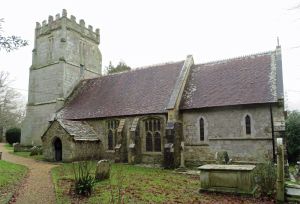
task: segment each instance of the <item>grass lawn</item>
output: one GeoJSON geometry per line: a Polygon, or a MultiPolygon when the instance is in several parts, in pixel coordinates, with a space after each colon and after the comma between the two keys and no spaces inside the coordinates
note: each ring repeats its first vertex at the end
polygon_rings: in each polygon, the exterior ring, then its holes
{"type": "Polygon", "coordinates": [[[3,146],[8,150],[11,151],[13,151],[13,146],[7,143],[3,146]]]}
{"type": "Polygon", "coordinates": [[[17,184],[26,174],[28,169],[24,166],[16,164],[11,163],[3,160],[0,160],[0,203],[5,203],[9,200],[12,195],[15,184],[17,184]]]}
{"type": "Polygon", "coordinates": [[[30,152],[14,152],[13,150],[13,146],[7,143],[7,144],[4,145],[4,146],[8,151],[9,149],[9,153],[19,156],[27,158],[32,158],[36,160],[44,160],[43,155],[38,155],[30,156],[30,152]]]}
{"type": "MultiPolygon", "coordinates": [[[[121,193],[123,196],[124,203],[263,203],[273,203],[273,201],[269,199],[264,200],[251,197],[242,197],[230,195],[208,194],[199,194],[198,190],[200,186],[199,176],[191,176],[179,174],[169,170],[151,168],[121,164],[113,164],[112,167],[111,180],[107,180],[96,183],[92,194],[89,198],[79,197],[74,195],[73,186],[72,164],[63,164],[52,169],[52,177],[54,181],[57,199],[57,203],[110,203],[112,195],[116,200],[118,196],[118,186],[121,186],[121,193]]],[[[95,167],[95,163],[93,163],[91,172],[94,173],[95,167]]]]}

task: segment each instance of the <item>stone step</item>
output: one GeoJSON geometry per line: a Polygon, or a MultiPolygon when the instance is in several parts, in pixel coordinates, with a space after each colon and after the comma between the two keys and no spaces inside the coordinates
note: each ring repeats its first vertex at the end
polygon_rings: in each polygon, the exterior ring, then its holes
{"type": "MultiPolygon", "coordinates": [[[[300,202],[300,188],[287,187],[286,188],[286,199],[291,202],[298,202],[296,203],[300,202]]],[[[298,185],[296,186],[298,187],[298,185]]]]}
{"type": "Polygon", "coordinates": [[[286,201],[294,203],[300,203],[300,198],[290,197],[292,196],[287,196],[286,199],[286,201]]]}

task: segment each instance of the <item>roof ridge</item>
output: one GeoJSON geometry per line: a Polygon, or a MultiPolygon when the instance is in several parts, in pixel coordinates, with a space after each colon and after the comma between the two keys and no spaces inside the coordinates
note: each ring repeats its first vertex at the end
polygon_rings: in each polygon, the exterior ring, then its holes
{"type": "Polygon", "coordinates": [[[86,80],[90,80],[97,79],[104,77],[118,75],[126,73],[130,73],[136,71],[142,70],[154,67],[166,65],[175,64],[186,61],[184,60],[180,60],[182,61],[171,61],[160,63],[154,64],[138,67],[136,67],[128,71],[124,71],[108,74],[97,77],[92,78],[88,79],[84,79],[86,80]]]}
{"type": "Polygon", "coordinates": [[[264,51],[256,53],[249,54],[233,57],[226,58],[219,60],[215,60],[202,63],[196,64],[195,63],[196,67],[198,65],[203,65],[212,64],[225,62],[235,60],[246,58],[254,56],[259,56],[269,54],[271,54],[275,52],[275,50],[271,50],[267,51],[264,51]]]}
{"type": "Polygon", "coordinates": [[[153,67],[166,65],[180,63],[180,62],[184,62],[186,60],[181,60],[179,61],[171,61],[160,63],[153,64],[139,67],[137,67],[133,70],[138,70],[145,69],[153,67]]]}

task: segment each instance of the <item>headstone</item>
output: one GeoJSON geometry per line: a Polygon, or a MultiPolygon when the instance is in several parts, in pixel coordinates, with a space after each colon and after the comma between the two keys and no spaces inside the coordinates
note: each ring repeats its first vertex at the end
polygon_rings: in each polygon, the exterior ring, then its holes
{"type": "Polygon", "coordinates": [[[14,152],[18,152],[21,151],[21,147],[20,143],[13,143],[13,146],[14,152]]]}
{"type": "Polygon", "coordinates": [[[110,172],[111,166],[109,161],[107,160],[100,160],[97,164],[95,175],[95,179],[98,180],[104,180],[109,178],[110,176],[110,172]]]}
{"type": "Polygon", "coordinates": [[[0,152],[0,160],[2,160],[2,152],[0,152]]]}

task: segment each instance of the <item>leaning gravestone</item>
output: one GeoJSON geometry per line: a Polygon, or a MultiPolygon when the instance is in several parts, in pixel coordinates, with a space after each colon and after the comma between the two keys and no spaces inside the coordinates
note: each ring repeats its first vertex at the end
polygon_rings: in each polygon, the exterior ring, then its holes
{"type": "Polygon", "coordinates": [[[109,161],[107,160],[100,160],[97,164],[95,176],[96,181],[97,180],[104,180],[109,178],[110,176],[110,171],[111,167],[109,161]]]}

